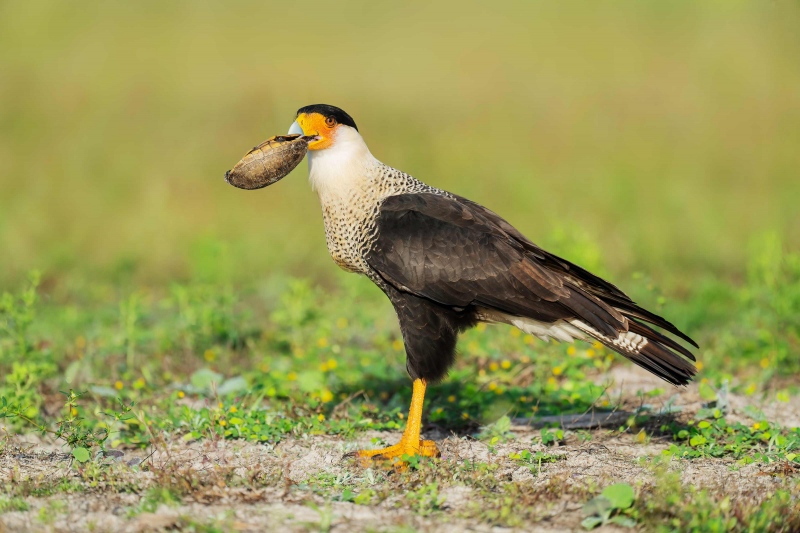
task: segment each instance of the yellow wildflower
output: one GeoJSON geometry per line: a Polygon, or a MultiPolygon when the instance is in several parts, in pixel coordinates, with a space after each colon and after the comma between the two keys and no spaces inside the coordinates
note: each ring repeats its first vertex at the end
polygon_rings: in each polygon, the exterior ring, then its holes
{"type": "Polygon", "coordinates": [[[342,329],[346,328],[348,325],[348,321],[346,318],[342,317],[337,320],[336,324],[337,328],[342,329]]]}
{"type": "Polygon", "coordinates": [[[318,339],[317,343],[318,347],[323,348],[327,347],[328,345],[328,339],[325,337],[321,337],[323,338],[318,339]]]}
{"type": "Polygon", "coordinates": [[[337,368],[338,364],[336,360],[332,358],[327,361],[327,365],[330,370],[333,370],[337,368]]]}
{"type": "Polygon", "coordinates": [[[124,385],[123,386],[123,382],[119,380],[117,380],[114,385],[114,387],[118,390],[122,390],[124,385]]]}
{"type": "Polygon", "coordinates": [[[326,403],[332,401],[334,397],[333,393],[329,390],[325,389],[326,390],[323,390],[320,397],[321,397],[322,402],[326,403]]]}
{"type": "Polygon", "coordinates": [[[491,362],[493,363],[490,363],[489,368],[490,371],[495,372],[499,369],[499,365],[495,362],[491,362]]]}
{"type": "Polygon", "coordinates": [[[179,399],[180,398],[184,398],[185,396],[185,395],[184,391],[178,391],[177,395],[179,399]]]}
{"type": "Polygon", "coordinates": [[[494,382],[490,382],[488,386],[488,390],[493,391],[497,388],[497,384],[494,382]]]}
{"type": "Polygon", "coordinates": [[[555,366],[552,371],[555,376],[560,376],[563,372],[564,369],[560,366],[555,366]]]}
{"type": "Polygon", "coordinates": [[[325,415],[321,413],[317,416],[318,421],[320,421],[321,422],[325,420],[325,415]]]}
{"type": "Polygon", "coordinates": [[[297,373],[293,371],[292,371],[287,374],[287,378],[289,381],[293,381],[297,380],[297,373]]]}
{"type": "Polygon", "coordinates": [[[454,403],[456,400],[456,396],[454,395],[450,395],[449,397],[448,395],[447,401],[450,403],[454,403]]]}
{"type": "Polygon", "coordinates": [[[760,360],[760,365],[762,369],[766,369],[769,368],[770,364],[770,360],[768,358],[764,358],[760,360]]]}
{"type": "Polygon", "coordinates": [[[697,363],[696,361],[696,367],[698,371],[702,371],[704,367],[704,365],[702,361],[698,361],[697,363]]]}
{"type": "Polygon", "coordinates": [[[216,356],[215,352],[211,349],[207,349],[204,353],[204,359],[209,362],[215,361],[214,360],[216,356]]]}
{"type": "Polygon", "coordinates": [[[508,360],[503,360],[501,363],[501,367],[506,370],[510,368],[511,366],[511,362],[508,360]]]}
{"type": "Polygon", "coordinates": [[[576,350],[575,346],[570,345],[570,346],[567,347],[567,355],[572,356],[574,356],[575,355],[577,350],[576,350]]]}

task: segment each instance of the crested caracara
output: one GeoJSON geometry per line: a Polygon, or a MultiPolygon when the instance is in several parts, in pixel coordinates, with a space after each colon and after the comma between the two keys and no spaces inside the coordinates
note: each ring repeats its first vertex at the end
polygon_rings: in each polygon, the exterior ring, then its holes
{"type": "Polygon", "coordinates": [[[372,155],[351,116],[337,107],[320,104],[301,108],[288,133],[314,137],[308,144],[309,180],[321,203],[328,250],[339,267],[368,276],[387,296],[396,310],[406,350],[406,368],[413,382],[413,396],[406,429],[399,443],[386,449],[357,452],[360,457],[400,458],[403,454],[433,456],[438,454],[435,442],[420,440],[422,407],[426,384],[443,379],[454,360],[457,335],[480,322],[506,323],[544,339],[597,341],[671,384],[684,385],[695,375],[694,356],[688,349],[652,326],[674,335],[696,347],[694,341],[667,320],[639,306],[614,285],[534,244],[500,216],[470,200],[428,185],[399,170],[387,166],[372,155]]]}

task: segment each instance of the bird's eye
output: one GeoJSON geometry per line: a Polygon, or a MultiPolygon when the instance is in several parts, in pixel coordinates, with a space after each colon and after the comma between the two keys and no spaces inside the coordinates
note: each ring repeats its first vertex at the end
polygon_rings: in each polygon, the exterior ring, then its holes
{"type": "Polygon", "coordinates": [[[336,124],[336,119],[332,117],[328,117],[325,119],[325,123],[327,127],[331,128],[335,126],[336,124]]]}

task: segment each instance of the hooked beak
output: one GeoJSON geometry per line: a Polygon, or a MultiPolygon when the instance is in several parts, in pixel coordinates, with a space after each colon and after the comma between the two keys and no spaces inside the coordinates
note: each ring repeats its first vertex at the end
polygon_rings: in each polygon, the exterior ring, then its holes
{"type": "Polygon", "coordinates": [[[304,135],[304,132],[302,128],[296,120],[295,122],[293,122],[289,129],[288,134],[295,134],[304,135]]]}

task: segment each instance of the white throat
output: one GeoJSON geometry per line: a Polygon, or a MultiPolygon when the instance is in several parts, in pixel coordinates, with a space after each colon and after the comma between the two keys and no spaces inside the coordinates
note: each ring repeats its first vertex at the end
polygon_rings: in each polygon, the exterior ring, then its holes
{"type": "Polygon", "coordinates": [[[312,188],[319,193],[320,198],[334,196],[347,197],[352,190],[361,188],[371,175],[369,171],[378,162],[370,152],[362,137],[355,129],[348,126],[340,125],[337,129],[335,137],[331,146],[320,150],[312,150],[308,152],[309,168],[309,180],[312,188]]]}

